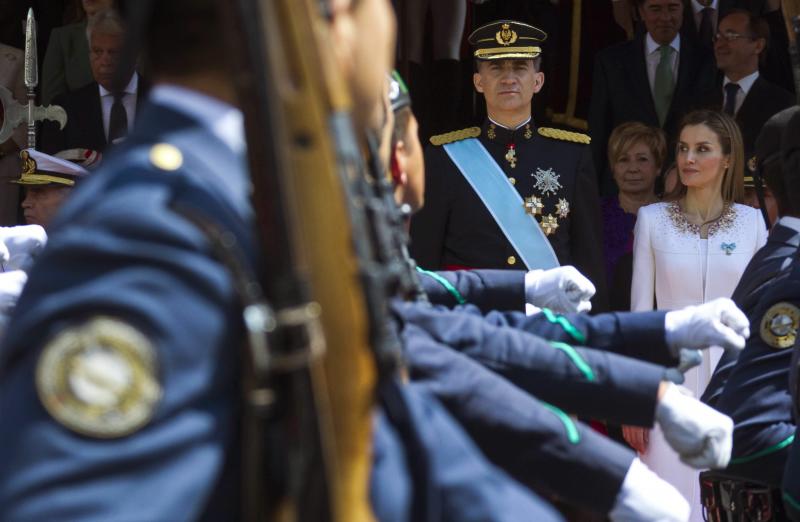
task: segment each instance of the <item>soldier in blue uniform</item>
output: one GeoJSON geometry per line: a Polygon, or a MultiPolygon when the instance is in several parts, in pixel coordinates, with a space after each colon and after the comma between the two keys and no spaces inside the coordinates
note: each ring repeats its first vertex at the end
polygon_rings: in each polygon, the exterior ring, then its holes
{"type": "MultiPolygon", "coordinates": [[[[240,517],[237,422],[240,365],[235,350],[243,341],[240,306],[227,268],[213,256],[207,236],[177,209],[192,209],[232,235],[250,267],[258,264],[244,157],[243,126],[227,71],[228,51],[209,35],[219,34],[217,5],[212,1],[171,0],[160,2],[149,23],[147,57],[157,83],[130,139],[107,160],[101,172],[76,192],[53,225],[52,240],[33,271],[0,354],[0,410],[13,429],[0,432],[0,518],[4,520],[234,520],[240,517]]],[[[428,394],[390,384],[409,416],[399,420],[389,408],[377,417],[373,500],[381,520],[560,520],[551,508],[485,461],[461,430],[428,394]]],[[[340,3],[333,16],[335,23],[355,12],[340,3]]],[[[352,10],[385,7],[380,0],[363,0],[352,10]]]]}
{"type": "Polygon", "coordinates": [[[782,158],[788,151],[781,145],[782,137],[797,136],[798,107],[792,107],[773,116],[765,125],[756,142],[756,157],[759,169],[776,198],[781,217],[771,230],[767,243],[752,259],[732,296],[749,318],[753,333],[744,350],[737,355],[728,352],[721,359],[702,399],[734,420],[734,442],[731,462],[725,470],[701,475],[701,484],[704,504],[711,520],[739,520],[744,516],[751,520],[785,520],[779,496],[784,467],[795,431],[788,380],[792,350],[800,320],[800,265],[796,262],[800,243],[800,193],[797,186],[797,171],[787,167],[782,158]]]}
{"type": "Polygon", "coordinates": [[[431,270],[461,268],[539,268],[530,265],[526,251],[530,248],[546,248],[545,235],[560,264],[573,265],[597,286],[594,309],[601,312],[605,307],[605,282],[603,270],[598,192],[587,135],[539,126],[531,120],[532,98],[543,86],[544,76],[541,70],[541,44],[548,36],[536,27],[505,19],[476,29],[469,37],[476,61],[475,88],[485,96],[488,118],[482,125],[433,137],[425,158],[427,176],[425,206],[411,221],[412,255],[423,268],[431,270]],[[450,145],[465,141],[480,143],[479,154],[488,157],[487,168],[470,158],[457,160],[449,151],[450,145]],[[468,178],[472,174],[486,178],[491,174],[509,186],[499,195],[474,185],[468,178]],[[526,221],[520,226],[506,226],[499,216],[508,207],[522,214],[515,219],[526,221]],[[538,241],[536,247],[522,246],[534,238],[538,241]]]}
{"type": "MultiPolygon", "coordinates": [[[[800,172],[800,117],[800,112],[796,107],[786,127],[782,142],[782,160],[785,177],[785,188],[787,196],[793,203],[800,202],[800,180],[797,176],[800,172]]],[[[795,437],[788,455],[783,480],[783,501],[785,510],[791,520],[796,521],[800,520],[800,443],[795,432],[795,437]]],[[[796,426],[800,413],[800,347],[795,340],[791,362],[789,387],[792,397],[792,417],[796,426]]],[[[800,232],[798,232],[794,242],[795,250],[798,248],[800,232]]]]}

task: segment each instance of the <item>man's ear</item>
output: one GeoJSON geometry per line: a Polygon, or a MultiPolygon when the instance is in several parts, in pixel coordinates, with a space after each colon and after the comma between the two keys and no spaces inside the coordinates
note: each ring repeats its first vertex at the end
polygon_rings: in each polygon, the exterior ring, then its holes
{"type": "Polygon", "coordinates": [[[484,91],[482,83],[482,76],[477,72],[476,71],[473,75],[473,80],[474,86],[476,91],[480,93],[484,93],[484,91]]]}
{"type": "Polygon", "coordinates": [[[534,75],[534,87],[533,92],[536,93],[540,92],[544,84],[545,78],[545,74],[542,72],[536,72],[534,75]]]}
{"type": "Polygon", "coordinates": [[[394,182],[397,186],[406,186],[408,182],[408,177],[406,172],[407,162],[407,149],[404,141],[399,139],[392,151],[391,158],[391,175],[394,182]]]}

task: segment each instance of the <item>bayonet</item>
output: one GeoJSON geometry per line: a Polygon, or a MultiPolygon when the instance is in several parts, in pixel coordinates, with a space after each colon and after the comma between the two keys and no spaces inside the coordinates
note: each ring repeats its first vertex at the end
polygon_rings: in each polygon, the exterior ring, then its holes
{"type": "Polygon", "coordinates": [[[26,24],[24,70],[24,81],[27,92],[27,101],[24,105],[15,100],[11,91],[0,85],[0,99],[4,112],[4,117],[0,132],[0,144],[9,139],[16,128],[23,123],[27,123],[27,146],[34,149],[36,145],[36,122],[46,120],[57,121],[62,130],[67,120],[67,114],[62,107],[56,105],[46,106],[36,106],[35,101],[35,90],[38,85],[38,65],[36,39],[36,23],[32,7],[28,12],[26,24]]]}

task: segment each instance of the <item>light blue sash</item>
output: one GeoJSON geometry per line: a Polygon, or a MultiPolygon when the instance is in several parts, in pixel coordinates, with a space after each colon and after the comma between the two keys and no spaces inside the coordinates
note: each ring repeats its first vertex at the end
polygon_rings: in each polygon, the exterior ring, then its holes
{"type": "Polygon", "coordinates": [[[523,200],[497,163],[477,139],[471,138],[444,145],[444,149],[480,198],[510,243],[519,254],[528,269],[549,269],[559,266],[559,262],[550,244],[535,218],[525,211],[523,200]]]}

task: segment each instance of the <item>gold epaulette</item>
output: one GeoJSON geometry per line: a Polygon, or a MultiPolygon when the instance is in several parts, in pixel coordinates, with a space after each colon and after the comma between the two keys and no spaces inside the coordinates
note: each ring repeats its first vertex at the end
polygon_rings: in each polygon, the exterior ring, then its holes
{"type": "Polygon", "coordinates": [[[538,133],[543,136],[549,138],[572,142],[583,144],[588,144],[591,142],[591,138],[586,134],[559,129],[546,127],[538,127],[538,133]]]}
{"type": "Polygon", "coordinates": [[[436,146],[442,145],[469,138],[475,138],[481,135],[481,127],[470,127],[467,128],[433,136],[430,139],[430,143],[436,146]]]}

